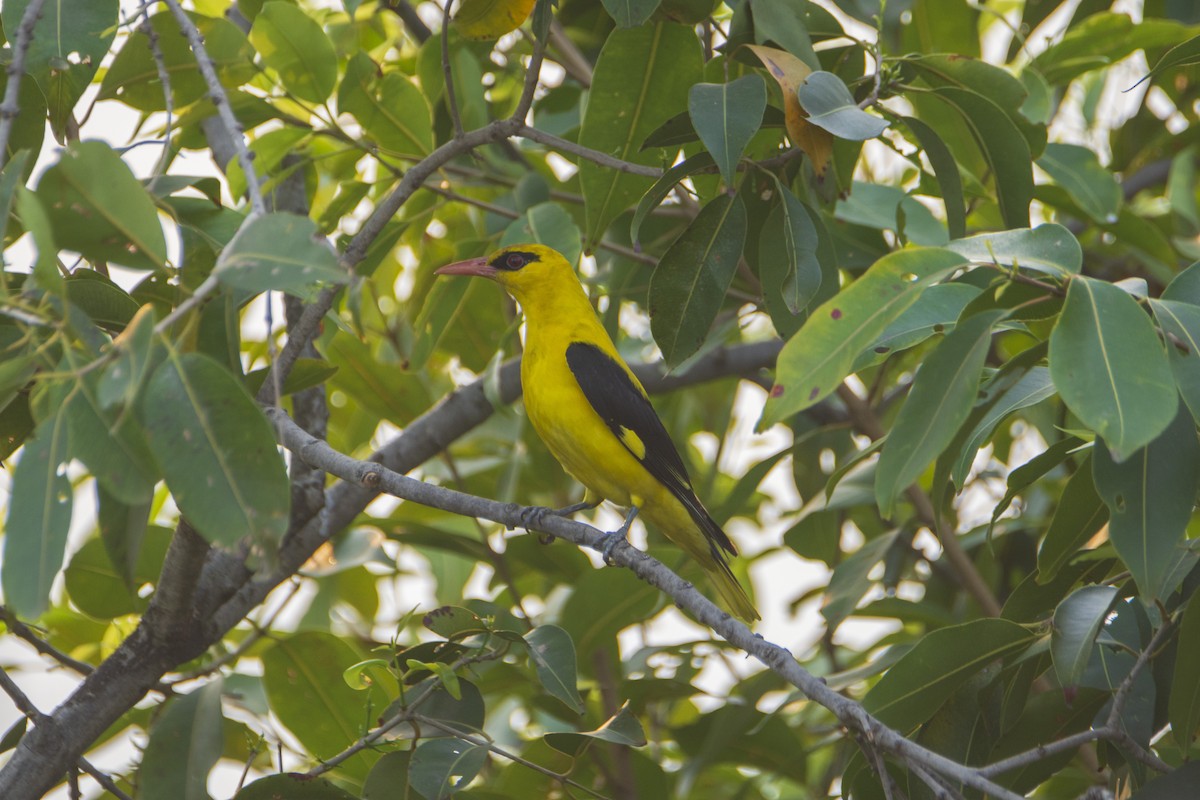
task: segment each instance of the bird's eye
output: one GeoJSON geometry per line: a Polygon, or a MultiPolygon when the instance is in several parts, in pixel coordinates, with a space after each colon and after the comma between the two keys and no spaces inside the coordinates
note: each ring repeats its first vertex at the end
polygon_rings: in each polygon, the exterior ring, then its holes
{"type": "Polygon", "coordinates": [[[510,269],[519,269],[524,265],[525,261],[524,257],[520,254],[516,253],[512,253],[506,256],[506,266],[510,269]]]}

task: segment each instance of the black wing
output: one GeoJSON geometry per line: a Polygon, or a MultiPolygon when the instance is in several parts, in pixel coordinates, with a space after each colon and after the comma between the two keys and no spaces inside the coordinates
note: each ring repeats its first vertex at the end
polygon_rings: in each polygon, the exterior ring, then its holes
{"type": "MultiPolygon", "coordinates": [[[[713,520],[695,494],[682,459],[650,402],[616,361],[593,344],[573,341],[566,349],[567,363],[589,403],[631,454],[684,505],[695,522],[711,541],[731,554],[736,554],[736,549],[718,524],[713,520]],[[640,453],[628,443],[630,432],[644,445],[644,453],[640,453]]],[[[713,552],[718,561],[724,562],[714,547],[713,552]]]]}

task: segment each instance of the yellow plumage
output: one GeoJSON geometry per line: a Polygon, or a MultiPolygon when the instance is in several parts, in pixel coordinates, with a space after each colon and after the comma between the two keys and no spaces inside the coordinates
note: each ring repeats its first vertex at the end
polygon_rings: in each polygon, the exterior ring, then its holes
{"type": "Polygon", "coordinates": [[[511,246],[487,257],[462,262],[439,269],[439,273],[490,277],[508,291],[521,306],[527,323],[521,372],[525,406],[530,422],[560,464],[596,497],[638,509],[647,522],[682,548],[702,566],[730,610],[749,622],[760,617],[728,566],[725,553],[734,554],[733,545],[695,496],[681,460],[647,399],[644,388],[623,361],[595,313],[571,265],[556,251],[534,243],[511,246]]]}

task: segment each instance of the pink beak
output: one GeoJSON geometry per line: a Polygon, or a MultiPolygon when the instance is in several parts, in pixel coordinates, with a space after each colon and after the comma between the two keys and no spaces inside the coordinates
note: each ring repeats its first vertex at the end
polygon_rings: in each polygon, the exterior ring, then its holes
{"type": "Polygon", "coordinates": [[[479,257],[446,265],[436,269],[434,274],[445,275],[459,275],[476,276],[492,278],[498,271],[488,263],[486,257],[479,257]]]}

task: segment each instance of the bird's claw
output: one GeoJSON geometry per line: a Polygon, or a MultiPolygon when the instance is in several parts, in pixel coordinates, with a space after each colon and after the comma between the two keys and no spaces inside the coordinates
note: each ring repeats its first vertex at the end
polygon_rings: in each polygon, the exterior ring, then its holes
{"type": "Polygon", "coordinates": [[[538,525],[549,515],[553,515],[554,510],[545,506],[530,506],[521,509],[517,516],[522,526],[527,529],[538,525]]]}
{"type": "Polygon", "coordinates": [[[614,567],[615,563],[612,558],[612,553],[618,543],[626,542],[624,529],[605,533],[602,538],[599,550],[605,564],[614,567]]]}

